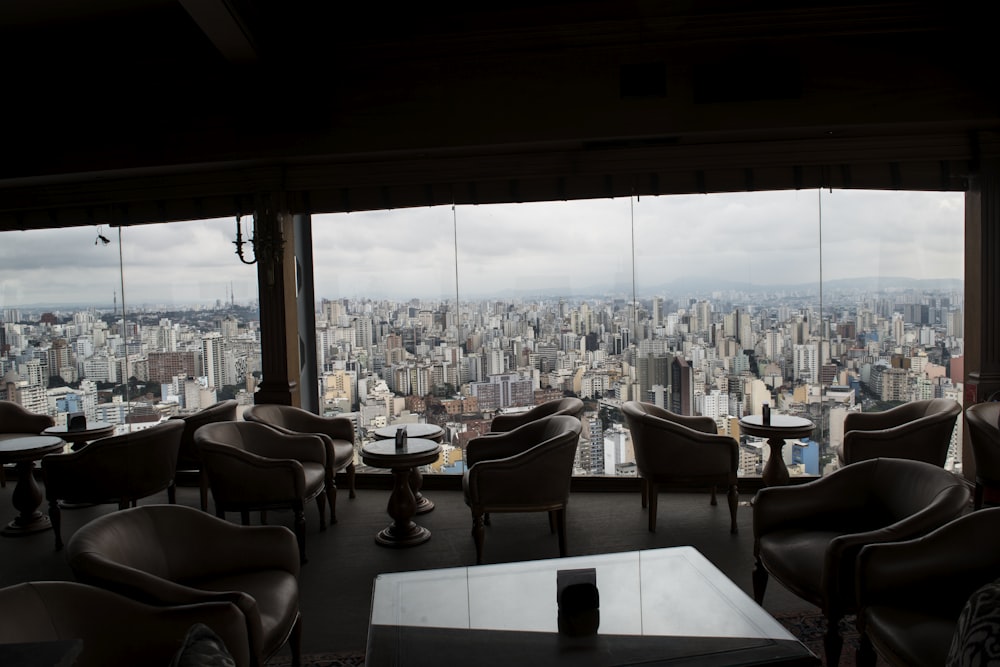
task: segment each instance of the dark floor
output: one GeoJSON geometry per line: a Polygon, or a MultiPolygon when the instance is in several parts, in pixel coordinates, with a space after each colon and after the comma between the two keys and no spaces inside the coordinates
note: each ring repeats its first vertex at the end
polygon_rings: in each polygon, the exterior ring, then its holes
{"type": "MultiPolygon", "coordinates": [[[[300,575],[304,652],[363,651],[365,644],[373,578],[377,573],[472,565],[476,561],[471,531],[471,516],[460,491],[429,490],[424,493],[437,504],[433,512],[418,516],[416,521],[433,532],[430,541],[417,547],[397,550],[378,546],[374,540],[376,532],[391,522],[385,511],[389,490],[359,489],[356,500],[349,500],[343,486],[338,495],[338,524],[319,532],[317,507],[311,504],[307,512],[307,562],[300,575]]],[[[686,545],[696,547],[749,595],[751,591],[752,547],[752,509],[744,495],[739,512],[739,535],[730,535],[728,512],[724,498],[713,508],[707,494],[661,493],[657,533],[648,533],[646,511],[642,509],[638,492],[574,492],[568,512],[568,548],[570,556],[686,545]]],[[[498,514],[486,532],[485,561],[490,563],[558,557],[557,536],[550,534],[546,514],[498,514]]],[[[62,551],[56,553],[51,530],[29,536],[0,539],[0,587],[28,580],[73,579],[62,551]]],[[[772,613],[815,609],[771,581],[763,606],[772,613]]],[[[93,517],[116,510],[112,504],[64,511],[63,538],[68,539],[79,526],[93,517]]],[[[0,506],[12,519],[15,513],[11,503],[12,482],[0,491],[0,506]]],[[[178,488],[178,503],[197,507],[196,489],[178,488]]],[[[291,525],[291,513],[270,513],[269,523],[291,525]]],[[[166,502],[165,492],[139,504],[166,502]]]]}

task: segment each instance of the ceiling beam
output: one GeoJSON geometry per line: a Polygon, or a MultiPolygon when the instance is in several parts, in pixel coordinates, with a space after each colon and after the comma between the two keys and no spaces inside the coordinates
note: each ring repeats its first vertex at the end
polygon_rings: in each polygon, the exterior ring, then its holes
{"type": "Polygon", "coordinates": [[[252,64],[257,62],[259,57],[254,37],[249,27],[248,22],[231,0],[178,0],[202,31],[225,58],[231,64],[252,64]]]}

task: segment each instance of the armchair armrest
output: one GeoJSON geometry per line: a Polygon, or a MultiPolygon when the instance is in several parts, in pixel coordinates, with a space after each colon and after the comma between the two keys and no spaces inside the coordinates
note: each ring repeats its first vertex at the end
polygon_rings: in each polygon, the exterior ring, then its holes
{"type": "Polygon", "coordinates": [[[753,523],[755,536],[760,536],[781,528],[806,523],[816,526],[823,516],[834,517],[846,511],[856,511],[864,508],[866,495],[858,490],[867,488],[867,484],[859,483],[857,473],[866,470],[868,466],[851,470],[846,468],[833,475],[825,476],[804,484],[762,488],[757,492],[754,502],[753,523]]]}
{"type": "Polygon", "coordinates": [[[469,467],[479,462],[490,460],[507,458],[525,451],[536,444],[517,435],[515,430],[508,432],[500,432],[478,437],[470,441],[466,448],[466,457],[469,467]]]}
{"type": "Polygon", "coordinates": [[[200,450],[214,495],[224,501],[233,496],[246,500],[268,501],[280,499],[303,497],[305,493],[305,477],[302,465],[298,460],[284,458],[280,459],[262,456],[230,446],[202,443],[200,450]]]}
{"type": "Polygon", "coordinates": [[[265,439],[254,439],[245,443],[248,452],[274,459],[291,459],[319,463],[325,465],[327,448],[324,440],[320,435],[300,433],[284,434],[276,431],[274,437],[265,439]]]}
{"type": "Polygon", "coordinates": [[[479,504],[486,505],[496,502],[510,505],[512,496],[510,487],[511,473],[517,471],[517,485],[516,504],[528,507],[547,502],[555,502],[568,494],[570,477],[566,475],[565,484],[558,483],[560,478],[552,474],[552,468],[560,463],[560,458],[565,455],[559,442],[544,442],[519,453],[505,458],[482,460],[470,467],[467,472],[470,497],[479,504]],[[491,494],[490,489],[497,491],[491,494]]]}

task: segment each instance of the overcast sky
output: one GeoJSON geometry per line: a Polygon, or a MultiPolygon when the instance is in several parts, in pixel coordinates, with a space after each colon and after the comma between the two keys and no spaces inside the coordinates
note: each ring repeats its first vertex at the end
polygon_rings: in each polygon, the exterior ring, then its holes
{"type": "MultiPolygon", "coordinates": [[[[964,196],[960,193],[825,191],[798,191],[651,197],[508,205],[441,207],[313,216],[316,298],[366,297],[453,299],[456,291],[456,235],[459,291],[462,299],[504,294],[507,290],[556,291],[567,296],[614,291],[631,294],[633,229],[635,241],[635,277],[639,296],[661,293],[663,284],[710,279],[732,281],[748,286],[818,282],[821,260],[824,280],[874,277],[963,278],[964,196]]],[[[186,305],[233,298],[242,302],[256,298],[256,267],[242,265],[234,253],[235,219],[133,226],[121,231],[126,304],[186,305]]],[[[104,305],[121,298],[118,229],[92,227],[0,233],[0,307],[10,308],[41,304],[90,303],[104,305]],[[97,238],[99,232],[112,241],[106,245],[97,238]]]]}

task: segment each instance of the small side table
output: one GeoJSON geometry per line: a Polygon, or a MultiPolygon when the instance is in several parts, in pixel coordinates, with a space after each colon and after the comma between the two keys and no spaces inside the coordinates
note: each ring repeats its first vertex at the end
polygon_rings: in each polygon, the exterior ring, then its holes
{"type": "Polygon", "coordinates": [[[798,438],[805,437],[811,434],[815,428],[815,424],[811,421],[804,418],[771,413],[770,424],[764,424],[762,416],[758,415],[748,415],[739,420],[741,432],[754,436],[766,438],[770,449],[769,457],[762,473],[762,481],[767,486],[786,485],[789,479],[789,474],[783,459],[783,446],[787,438],[798,438]]]}
{"type": "Polygon", "coordinates": [[[376,542],[383,546],[400,548],[419,545],[430,539],[430,531],[416,524],[412,519],[416,512],[416,498],[411,486],[411,472],[419,466],[433,463],[437,458],[441,450],[440,444],[428,439],[413,438],[408,440],[405,447],[397,451],[394,440],[377,440],[362,447],[361,456],[366,465],[391,469],[393,477],[393,488],[387,506],[387,511],[394,522],[376,535],[376,542]]]}
{"type": "Polygon", "coordinates": [[[47,454],[63,451],[66,444],[61,438],[54,436],[41,435],[12,438],[0,441],[0,464],[15,463],[17,467],[18,479],[12,494],[12,503],[20,514],[1,531],[4,536],[21,536],[49,529],[51,525],[49,517],[38,510],[43,498],[40,488],[34,478],[35,461],[47,454]]]}
{"type": "Polygon", "coordinates": [[[94,440],[101,438],[110,436],[114,434],[114,424],[103,422],[96,421],[92,422],[88,422],[87,427],[82,429],[70,429],[65,425],[47,427],[43,432],[44,435],[50,435],[59,437],[70,444],[73,450],[77,450],[94,440]]]}
{"type": "MultiPolygon", "coordinates": [[[[375,429],[374,433],[377,439],[394,439],[398,428],[405,428],[408,439],[418,438],[430,440],[439,443],[443,440],[444,430],[437,425],[424,423],[410,423],[393,425],[375,429]]],[[[411,472],[410,484],[416,499],[416,514],[422,514],[432,511],[435,507],[433,502],[421,494],[422,482],[422,475],[418,468],[414,468],[411,472]]]]}

